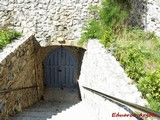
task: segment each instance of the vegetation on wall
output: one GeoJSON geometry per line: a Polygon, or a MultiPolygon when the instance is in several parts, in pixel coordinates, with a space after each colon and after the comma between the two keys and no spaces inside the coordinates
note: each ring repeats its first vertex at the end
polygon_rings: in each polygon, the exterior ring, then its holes
{"type": "Polygon", "coordinates": [[[0,49],[1,49],[8,44],[14,39],[18,38],[17,37],[21,36],[21,33],[14,30],[11,30],[6,28],[2,28],[1,30],[0,28],[0,49]]]}
{"type": "Polygon", "coordinates": [[[101,7],[94,6],[90,7],[90,10],[93,15],[93,18],[87,22],[83,29],[84,29],[84,32],[79,42],[79,46],[86,42],[90,38],[95,38],[99,39],[100,42],[104,44],[105,47],[110,47],[111,43],[115,48],[114,55],[121,65],[125,70],[128,75],[133,81],[137,85],[138,89],[142,92],[143,96],[147,99],[149,103],[149,107],[152,109],[160,112],[160,52],[159,54],[160,48],[160,39],[154,35],[154,33],[143,32],[145,31],[132,27],[127,24],[130,9],[130,5],[128,1],[126,0],[104,0],[102,3],[101,7]]]}
{"type": "Polygon", "coordinates": [[[93,18],[87,22],[83,29],[84,31],[84,32],[79,42],[79,45],[81,45],[85,42],[87,42],[88,38],[95,38],[100,39],[100,42],[104,44],[106,47],[111,41],[109,40],[113,40],[114,34],[115,33],[119,33],[125,24],[125,23],[127,19],[128,13],[129,15],[128,9],[130,9],[130,7],[128,1],[124,0],[104,0],[101,7],[93,6],[92,5],[89,9],[93,15],[93,18]]]}
{"type": "Polygon", "coordinates": [[[120,61],[121,66],[123,67],[130,78],[136,83],[138,88],[142,93],[144,97],[148,99],[149,105],[150,103],[149,107],[157,111],[160,111],[160,52],[159,54],[160,48],[160,39],[155,36],[154,33],[148,33],[143,31],[136,28],[125,28],[122,33],[118,35],[114,43],[113,43],[116,48],[115,56],[118,61],[120,61]]]}

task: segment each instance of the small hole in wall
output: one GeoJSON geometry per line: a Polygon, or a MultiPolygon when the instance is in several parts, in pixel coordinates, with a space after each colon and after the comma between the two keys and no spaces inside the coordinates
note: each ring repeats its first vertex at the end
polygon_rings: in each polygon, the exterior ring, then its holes
{"type": "Polygon", "coordinates": [[[67,30],[67,27],[65,25],[64,30],[67,30]]]}

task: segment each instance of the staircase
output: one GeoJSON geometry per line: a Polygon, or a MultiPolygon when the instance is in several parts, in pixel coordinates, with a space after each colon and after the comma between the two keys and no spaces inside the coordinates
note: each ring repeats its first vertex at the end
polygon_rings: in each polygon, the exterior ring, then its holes
{"type": "Polygon", "coordinates": [[[8,119],[12,120],[92,120],[92,118],[89,112],[82,101],[80,101],[78,95],[78,91],[75,89],[46,89],[45,93],[44,100],[39,101],[39,102],[32,106],[23,110],[24,111],[20,112],[13,116],[8,119]]]}

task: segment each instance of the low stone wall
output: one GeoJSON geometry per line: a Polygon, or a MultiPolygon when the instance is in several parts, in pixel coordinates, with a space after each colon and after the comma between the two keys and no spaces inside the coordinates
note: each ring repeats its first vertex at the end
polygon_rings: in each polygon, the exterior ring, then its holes
{"type": "MultiPolygon", "coordinates": [[[[86,52],[85,52],[82,64],[81,72],[79,81],[82,99],[83,100],[84,100],[89,107],[95,117],[95,120],[104,120],[121,119],[120,117],[113,117],[114,113],[118,114],[132,114],[132,109],[130,109],[124,106],[121,106],[103,98],[93,93],[82,88],[82,86],[85,86],[96,90],[107,94],[118,98],[124,100],[134,103],[142,105],[147,104],[145,100],[141,98],[141,94],[137,89],[135,85],[131,84],[130,80],[127,76],[124,71],[114,57],[97,41],[99,40],[89,40],[86,52]]],[[[123,117],[125,118],[121,118],[126,120],[130,119],[137,119],[133,117],[123,117]]]]}
{"type": "Polygon", "coordinates": [[[37,88],[31,88],[15,91],[8,92],[4,93],[0,93],[0,120],[4,120],[8,118],[8,115],[11,115],[17,112],[17,111],[21,111],[23,108],[31,105],[35,102],[42,96],[43,90],[42,86],[43,82],[41,79],[37,79],[38,74],[36,67],[36,52],[38,51],[39,47],[34,36],[30,34],[26,35],[27,36],[22,37],[18,40],[16,40],[0,52],[0,91],[8,90],[13,89],[28,87],[36,85],[41,86],[37,88]]]}

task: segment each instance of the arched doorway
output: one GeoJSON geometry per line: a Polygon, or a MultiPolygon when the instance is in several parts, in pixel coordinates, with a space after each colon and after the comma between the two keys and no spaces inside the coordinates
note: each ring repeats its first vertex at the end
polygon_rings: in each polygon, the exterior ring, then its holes
{"type": "Polygon", "coordinates": [[[45,61],[45,84],[47,88],[62,88],[66,87],[68,88],[75,87],[77,83],[76,81],[77,73],[77,60],[76,60],[74,55],[69,51],[65,48],[61,46],[62,47],[60,47],[56,49],[48,55],[47,59],[45,61]]]}

